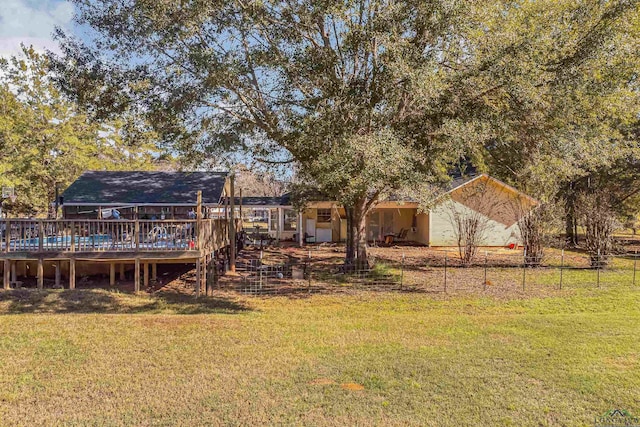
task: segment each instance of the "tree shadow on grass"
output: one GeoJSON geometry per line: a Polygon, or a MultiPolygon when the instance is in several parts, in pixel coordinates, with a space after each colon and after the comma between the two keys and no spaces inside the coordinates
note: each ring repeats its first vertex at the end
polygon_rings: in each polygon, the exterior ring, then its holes
{"type": "Polygon", "coordinates": [[[89,313],[122,314],[164,313],[175,314],[210,314],[215,313],[238,314],[252,309],[241,302],[229,297],[202,297],[195,299],[193,295],[177,292],[158,292],[148,295],[135,296],[130,294],[99,289],[67,290],[47,290],[20,289],[0,292],[0,314],[39,313],[89,313]]]}

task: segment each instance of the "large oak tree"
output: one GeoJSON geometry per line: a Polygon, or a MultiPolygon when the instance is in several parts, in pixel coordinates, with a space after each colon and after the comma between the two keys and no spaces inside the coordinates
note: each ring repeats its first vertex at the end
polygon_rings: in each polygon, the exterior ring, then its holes
{"type": "MultiPolygon", "coordinates": [[[[65,56],[57,61],[61,86],[101,118],[133,108],[147,113],[166,140],[184,153],[208,156],[239,149],[266,162],[294,162],[301,178],[327,197],[338,200],[346,209],[348,228],[346,263],[366,264],[366,216],[379,200],[394,191],[412,189],[419,192],[424,184],[444,181],[448,169],[463,156],[481,161],[488,146],[524,147],[537,137],[548,149],[581,151],[571,134],[599,133],[578,103],[586,98],[571,98],[581,86],[576,84],[595,58],[602,58],[613,45],[621,22],[637,17],[636,0],[603,1],[533,0],[508,1],[404,0],[181,0],[76,0],[78,23],[88,29],[84,43],[58,33],[65,56]]],[[[598,138],[597,152],[610,141],[598,138]]]]}

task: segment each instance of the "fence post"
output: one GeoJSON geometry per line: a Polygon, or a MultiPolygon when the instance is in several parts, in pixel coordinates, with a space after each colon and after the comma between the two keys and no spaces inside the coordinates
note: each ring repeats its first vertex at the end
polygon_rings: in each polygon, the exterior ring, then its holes
{"type": "Polygon", "coordinates": [[[598,249],[597,256],[597,287],[600,288],[600,266],[601,260],[600,249],[598,249]]]}
{"type": "Polygon", "coordinates": [[[307,278],[309,279],[309,283],[307,286],[310,294],[311,292],[311,251],[309,251],[309,258],[307,258],[307,264],[309,267],[307,270],[307,278]]]}
{"type": "Polygon", "coordinates": [[[562,290],[563,278],[564,260],[564,249],[562,249],[561,256],[560,276],[559,289],[562,290]]]}
{"type": "Polygon", "coordinates": [[[523,292],[526,288],[526,278],[527,258],[527,253],[525,248],[524,252],[523,261],[523,271],[522,282],[522,286],[523,292]]]}
{"type": "Polygon", "coordinates": [[[262,263],[263,257],[263,251],[260,251],[259,260],[259,267],[258,265],[259,271],[259,288],[262,289],[263,285],[263,271],[262,266],[263,268],[263,261],[262,263]]]}
{"type": "Polygon", "coordinates": [[[404,251],[402,255],[401,270],[401,277],[400,288],[402,291],[403,287],[404,273],[405,257],[405,255],[404,251]]]}
{"type": "Polygon", "coordinates": [[[447,293],[447,264],[448,258],[446,253],[445,252],[444,267],[444,292],[447,293]]]}
{"type": "Polygon", "coordinates": [[[635,253],[633,267],[633,286],[637,285],[636,284],[636,277],[637,263],[637,259],[638,253],[636,249],[635,253]]]}
{"type": "Polygon", "coordinates": [[[487,271],[488,255],[488,251],[485,251],[485,255],[484,272],[484,279],[483,290],[486,291],[487,285],[487,271]]]}

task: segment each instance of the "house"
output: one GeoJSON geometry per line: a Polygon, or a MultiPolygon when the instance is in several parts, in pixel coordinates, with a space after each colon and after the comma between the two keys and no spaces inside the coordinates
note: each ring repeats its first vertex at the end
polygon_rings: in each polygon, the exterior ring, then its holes
{"type": "MultiPolygon", "coordinates": [[[[423,211],[416,200],[390,200],[379,202],[367,218],[367,241],[372,242],[388,241],[400,237],[404,240],[430,246],[457,246],[457,224],[474,220],[481,229],[483,246],[506,246],[519,243],[517,220],[537,204],[536,200],[498,180],[485,174],[475,174],[467,176],[458,176],[453,179],[447,192],[434,201],[430,209],[423,211]]],[[[254,223],[275,238],[299,240],[299,229],[307,242],[342,242],[346,240],[347,226],[345,211],[336,201],[317,201],[308,203],[303,211],[298,213],[292,208],[289,195],[279,198],[254,198],[236,199],[236,203],[243,205],[245,231],[254,223]],[[253,222],[246,220],[249,213],[257,209],[263,211],[262,216],[252,215],[253,222]]]]}
{"type": "Polygon", "coordinates": [[[224,172],[166,172],[144,171],[86,171],[63,192],[61,199],[63,218],[68,219],[85,219],[108,218],[115,215],[125,219],[186,219],[193,214],[197,204],[198,191],[202,191],[202,206],[206,216],[223,215],[220,205],[222,197],[229,192],[228,174],[224,172]]]}
{"type": "MultiPolygon", "coordinates": [[[[447,191],[431,204],[431,208],[423,212],[417,201],[409,199],[393,199],[379,202],[367,218],[367,241],[374,242],[397,239],[432,246],[457,246],[456,224],[465,221],[475,220],[482,229],[483,244],[489,246],[506,246],[519,243],[517,219],[538,203],[534,199],[496,179],[485,174],[472,174],[455,176],[447,191]]],[[[110,217],[115,209],[124,219],[187,219],[196,206],[198,191],[202,191],[203,210],[208,217],[226,217],[231,199],[228,173],[214,172],[128,172],[91,171],[83,174],[62,194],[63,212],[66,219],[110,217]]],[[[243,229],[249,233],[269,234],[273,239],[299,241],[302,235],[307,242],[342,242],[346,240],[347,226],[345,211],[338,202],[323,200],[309,202],[301,212],[294,208],[289,193],[279,197],[238,197],[234,198],[236,218],[242,217],[243,229]]]]}

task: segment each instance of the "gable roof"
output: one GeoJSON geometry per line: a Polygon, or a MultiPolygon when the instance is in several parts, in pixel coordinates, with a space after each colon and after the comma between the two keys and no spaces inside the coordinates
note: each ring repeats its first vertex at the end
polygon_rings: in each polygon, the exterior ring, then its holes
{"type": "Polygon", "coordinates": [[[218,204],[224,189],[227,173],[223,172],[160,172],[138,171],[86,171],[63,192],[63,205],[70,205],[164,204],[183,205],[195,205],[197,201],[197,191],[202,190],[202,202],[207,205],[218,204]]]}
{"type": "Polygon", "coordinates": [[[505,183],[504,182],[485,173],[482,173],[471,176],[465,176],[457,178],[452,181],[448,190],[445,194],[449,194],[456,190],[465,186],[470,183],[483,178],[496,184],[499,186],[504,188],[509,191],[525,198],[534,205],[539,203],[537,200],[525,193],[505,183]]]}

